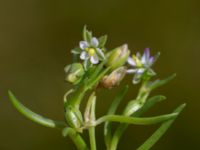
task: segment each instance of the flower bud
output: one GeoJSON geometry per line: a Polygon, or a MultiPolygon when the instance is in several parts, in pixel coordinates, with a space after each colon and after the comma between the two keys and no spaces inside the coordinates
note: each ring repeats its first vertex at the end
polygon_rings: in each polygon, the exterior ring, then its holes
{"type": "Polygon", "coordinates": [[[108,75],[105,76],[100,83],[101,85],[102,86],[106,88],[110,88],[109,89],[113,87],[118,86],[121,81],[124,77],[126,73],[126,67],[121,67],[116,69],[108,75]]]}
{"type": "Polygon", "coordinates": [[[72,63],[74,64],[67,65],[64,69],[64,71],[68,74],[66,78],[67,81],[74,84],[77,84],[81,79],[84,74],[84,70],[82,64],[78,63],[72,63]]]}
{"type": "Polygon", "coordinates": [[[65,117],[67,122],[71,127],[77,129],[78,131],[83,123],[83,121],[82,116],[80,111],[71,106],[69,106],[66,108],[65,117]]]}
{"type": "Polygon", "coordinates": [[[128,51],[128,46],[129,45],[125,44],[121,46],[116,48],[109,53],[108,56],[108,60],[106,64],[106,66],[110,66],[112,70],[113,70],[124,65],[125,64],[130,53],[129,49],[128,51]]]}

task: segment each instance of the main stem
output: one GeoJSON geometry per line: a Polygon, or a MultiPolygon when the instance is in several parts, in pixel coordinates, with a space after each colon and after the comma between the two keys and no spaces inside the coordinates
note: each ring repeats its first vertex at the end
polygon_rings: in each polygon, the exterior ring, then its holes
{"type": "Polygon", "coordinates": [[[96,144],[95,131],[95,127],[90,127],[89,130],[89,134],[90,142],[91,150],[96,150],[96,144]]]}
{"type": "Polygon", "coordinates": [[[89,150],[84,140],[83,139],[75,130],[71,129],[69,133],[69,136],[72,140],[76,146],[78,150],[89,150]]]}

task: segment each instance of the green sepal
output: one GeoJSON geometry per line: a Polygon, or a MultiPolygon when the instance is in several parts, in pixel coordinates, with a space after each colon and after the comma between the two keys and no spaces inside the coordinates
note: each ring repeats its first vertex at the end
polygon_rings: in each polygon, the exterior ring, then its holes
{"type": "Polygon", "coordinates": [[[84,41],[86,41],[90,43],[92,38],[92,32],[87,30],[87,26],[85,25],[83,29],[83,37],[84,41]]]}
{"type": "Polygon", "coordinates": [[[113,70],[114,70],[119,67],[123,66],[127,61],[128,56],[129,58],[130,50],[128,49],[128,45],[126,44],[125,44],[121,46],[116,48],[110,52],[106,55],[107,59],[106,66],[112,67],[110,68],[113,70]]]}
{"type": "Polygon", "coordinates": [[[98,37],[99,45],[98,47],[103,48],[105,45],[107,41],[107,35],[103,35],[105,36],[101,36],[99,39],[98,37]]]}
{"type": "Polygon", "coordinates": [[[83,64],[85,71],[88,71],[92,66],[93,65],[90,61],[90,59],[85,59],[83,62],[83,64]]]}
{"type": "Polygon", "coordinates": [[[26,117],[34,122],[35,122],[44,126],[54,128],[62,128],[66,127],[66,124],[64,122],[56,121],[55,121],[51,119],[46,118],[40,115],[35,113],[29,109],[19,102],[12,92],[10,91],[8,91],[9,98],[16,109],[22,114],[26,117]]]}
{"type": "Polygon", "coordinates": [[[82,50],[78,47],[75,48],[71,50],[72,53],[78,55],[76,54],[80,54],[82,50]]]}

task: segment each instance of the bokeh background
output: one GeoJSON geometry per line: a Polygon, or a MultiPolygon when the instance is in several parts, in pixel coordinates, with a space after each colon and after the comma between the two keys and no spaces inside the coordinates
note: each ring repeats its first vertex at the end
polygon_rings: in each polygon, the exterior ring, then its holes
{"type": "MultiPolygon", "coordinates": [[[[35,112],[54,119],[63,120],[63,105],[62,96],[71,86],[64,81],[63,67],[72,61],[70,51],[81,39],[81,34],[83,25],[87,24],[90,29],[94,31],[95,35],[99,36],[103,34],[108,34],[109,38],[107,47],[111,49],[124,43],[128,43],[132,52],[138,51],[142,52],[145,47],[151,47],[153,55],[160,50],[162,54],[154,69],[158,72],[158,78],[164,78],[173,73],[177,73],[177,78],[167,85],[155,91],[152,95],[159,94],[167,95],[168,99],[157,106],[146,115],[153,115],[171,112],[176,107],[183,102],[187,102],[187,107],[179,117],[167,133],[152,149],[155,150],[199,150],[200,120],[200,98],[199,100],[200,71],[199,67],[200,61],[200,1],[196,0],[172,0],[164,1],[154,0],[150,1],[144,0],[73,0],[31,0],[27,1],[23,0],[1,0],[0,3],[0,150],[41,150],[45,149],[52,150],[59,150],[64,149],[73,150],[75,149],[72,143],[69,139],[63,138],[58,130],[49,129],[34,123],[25,118],[15,110],[9,101],[7,95],[7,90],[11,89],[20,100],[24,104],[35,112]]],[[[158,126],[133,126],[129,128],[119,146],[119,149],[131,150],[135,148],[145,140],[153,131],[158,126]]],[[[110,91],[102,90],[98,93],[104,98],[99,98],[97,104],[98,116],[103,115],[107,110],[112,98],[120,88],[116,88],[110,91]]],[[[102,127],[97,129],[98,135],[98,143],[99,149],[105,149],[103,142],[103,136],[101,132],[102,127]]],[[[125,101],[121,106],[122,108],[127,100],[134,97],[137,92],[137,87],[131,87],[125,101]]],[[[130,76],[126,82],[131,82],[130,76]]]]}

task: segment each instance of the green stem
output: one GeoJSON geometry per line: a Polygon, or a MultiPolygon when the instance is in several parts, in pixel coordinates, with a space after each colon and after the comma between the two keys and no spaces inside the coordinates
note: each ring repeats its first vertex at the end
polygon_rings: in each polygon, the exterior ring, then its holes
{"type": "MultiPolygon", "coordinates": [[[[96,99],[95,93],[91,95],[91,98],[89,98],[89,102],[88,102],[91,107],[90,108],[89,118],[89,122],[95,122],[96,119],[95,114],[96,99]]],[[[91,150],[96,150],[96,143],[95,130],[95,126],[90,126],[89,129],[89,136],[90,140],[91,150]]]]}
{"type": "Polygon", "coordinates": [[[96,97],[95,92],[93,92],[90,96],[86,105],[85,113],[84,114],[85,124],[88,124],[89,137],[91,150],[96,150],[96,145],[95,130],[94,121],[95,123],[95,113],[96,97]]]}
{"type": "Polygon", "coordinates": [[[89,136],[90,140],[91,150],[96,150],[96,144],[95,131],[95,127],[90,127],[89,130],[89,136]]]}
{"type": "Polygon", "coordinates": [[[81,136],[73,129],[72,128],[69,132],[69,136],[72,140],[76,146],[78,150],[89,150],[87,147],[86,143],[85,142],[81,136]]]}
{"type": "Polygon", "coordinates": [[[71,96],[70,95],[68,100],[67,103],[69,105],[75,106],[78,110],[79,108],[80,103],[84,96],[87,90],[88,90],[84,84],[80,85],[82,86],[77,87],[77,89],[73,92],[71,96]]]}

